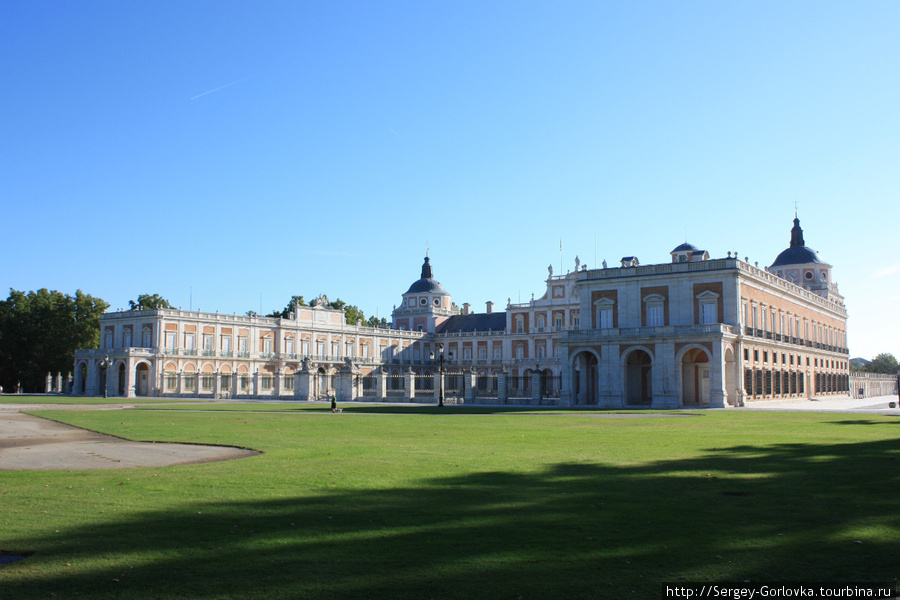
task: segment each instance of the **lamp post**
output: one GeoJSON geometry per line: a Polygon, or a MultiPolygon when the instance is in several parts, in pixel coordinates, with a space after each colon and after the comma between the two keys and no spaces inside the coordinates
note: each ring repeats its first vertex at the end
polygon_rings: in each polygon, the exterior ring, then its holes
{"type": "MultiPolygon", "coordinates": [[[[437,356],[434,351],[430,352],[430,358],[433,362],[437,358],[439,361],[439,400],[438,407],[444,407],[444,392],[443,379],[445,355],[443,344],[437,344],[437,356]]],[[[446,355],[447,361],[452,360],[453,356],[452,351],[448,351],[446,355]]]]}
{"type": "Polygon", "coordinates": [[[108,355],[99,363],[103,376],[103,397],[106,398],[108,397],[108,370],[110,366],[110,360],[108,355]]]}

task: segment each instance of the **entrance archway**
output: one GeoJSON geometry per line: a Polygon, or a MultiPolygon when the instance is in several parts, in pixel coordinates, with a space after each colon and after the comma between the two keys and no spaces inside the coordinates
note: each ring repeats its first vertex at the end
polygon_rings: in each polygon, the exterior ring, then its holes
{"type": "Polygon", "coordinates": [[[739,379],[737,377],[737,372],[738,366],[735,361],[733,348],[727,347],[724,354],[725,360],[724,385],[726,398],[726,403],[732,405],[737,405],[739,391],[737,387],[739,379]]]}
{"type": "Polygon", "coordinates": [[[683,353],[681,361],[682,391],[682,405],[708,406],[710,401],[710,373],[709,356],[706,351],[698,348],[693,348],[683,353]]]}
{"type": "Polygon", "coordinates": [[[87,365],[82,362],[79,370],[80,380],[78,383],[78,393],[83,396],[86,392],[86,389],[88,373],[87,365]]]}
{"type": "Polygon", "coordinates": [[[141,363],[137,365],[135,372],[136,375],[135,380],[135,394],[138,396],[145,396],[149,395],[150,379],[150,373],[148,363],[141,363]]]}
{"type": "Polygon", "coordinates": [[[625,364],[626,403],[630,405],[648,405],[652,403],[652,360],[650,355],[642,349],[633,350],[627,357],[625,364]]]}
{"type": "Polygon", "coordinates": [[[126,381],[126,368],[124,363],[120,363],[117,372],[117,395],[120,397],[124,397],[126,394],[125,385],[126,381]]]}
{"type": "Polygon", "coordinates": [[[572,374],[573,404],[597,404],[598,400],[598,358],[593,352],[585,351],[575,354],[572,365],[572,374]]]}

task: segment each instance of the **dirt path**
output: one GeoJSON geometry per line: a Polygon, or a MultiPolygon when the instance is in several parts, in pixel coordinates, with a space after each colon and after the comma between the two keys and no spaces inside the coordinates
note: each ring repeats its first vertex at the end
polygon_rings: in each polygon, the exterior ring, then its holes
{"type": "MultiPolygon", "coordinates": [[[[164,466],[219,461],[253,456],[259,452],[232,447],[170,443],[134,442],[92,432],[12,410],[7,406],[0,413],[0,470],[69,470],[164,466]]],[[[63,408],[94,409],[110,410],[110,406],[78,406],[68,405],[63,408]]],[[[23,409],[30,410],[49,407],[30,405],[23,409]]]]}

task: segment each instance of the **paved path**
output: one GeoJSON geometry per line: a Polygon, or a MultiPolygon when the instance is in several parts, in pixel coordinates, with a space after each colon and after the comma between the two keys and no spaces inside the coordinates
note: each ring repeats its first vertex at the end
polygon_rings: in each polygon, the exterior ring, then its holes
{"type": "Polygon", "coordinates": [[[764,401],[753,402],[747,407],[743,407],[735,410],[827,412],[900,416],[900,407],[897,396],[884,396],[858,399],[854,399],[847,396],[837,396],[818,399],[799,399],[764,401]],[[888,407],[893,401],[895,408],[888,407]]]}
{"type": "MultiPolygon", "coordinates": [[[[13,411],[11,405],[3,405],[0,415],[0,470],[66,470],[164,466],[219,461],[247,457],[259,452],[232,447],[173,443],[133,442],[13,411]]],[[[19,405],[16,410],[32,410],[49,407],[32,405],[19,405]]],[[[94,409],[109,409],[109,405],[88,407],[94,409]]],[[[77,408],[72,405],[58,406],[52,408],[77,408]]]]}

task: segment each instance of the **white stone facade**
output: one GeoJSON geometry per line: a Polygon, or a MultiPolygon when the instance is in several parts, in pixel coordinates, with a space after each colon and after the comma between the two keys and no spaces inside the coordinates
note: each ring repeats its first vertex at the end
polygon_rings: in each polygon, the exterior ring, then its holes
{"type": "Polygon", "coordinates": [[[604,408],[650,407],[655,408],[738,406],[761,400],[848,393],[847,311],[831,277],[831,267],[804,246],[797,219],[790,249],[778,257],[779,270],[760,268],[729,253],[725,258],[709,259],[709,253],[685,243],[671,252],[671,262],[643,265],[633,256],[623,258],[620,267],[589,269],[576,262],[574,272],[547,276],[545,294],[526,303],[507,303],[505,312],[472,312],[467,304],[460,310],[434,276],[427,257],[420,278],[402,296],[390,329],[346,325],[342,311],[297,306],[290,318],[280,319],[170,310],[140,310],[108,313],[101,318],[101,349],[76,352],[73,393],[90,395],[231,397],[313,400],[335,395],[339,400],[376,399],[431,401],[442,387],[448,398],[466,402],[574,405],[604,408]],[[431,355],[445,351],[443,386],[439,379],[440,365],[431,355]],[[796,255],[810,265],[789,262],[796,255]]]}

